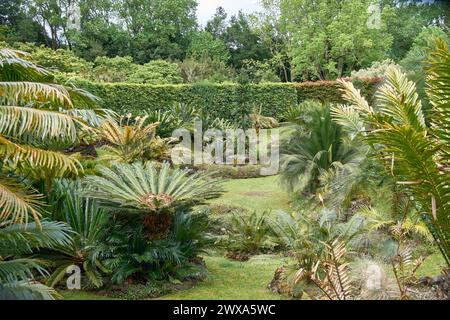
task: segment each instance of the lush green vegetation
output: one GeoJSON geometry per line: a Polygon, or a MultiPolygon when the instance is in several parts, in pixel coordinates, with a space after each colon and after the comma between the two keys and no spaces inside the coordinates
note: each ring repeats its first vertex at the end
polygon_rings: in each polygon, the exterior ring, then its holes
{"type": "Polygon", "coordinates": [[[199,27],[195,18],[196,0],[103,1],[8,0],[0,3],[0,299],[326,299],[331,300],[376,299],[442,299],[450,297],[450,187],[450,91],[449,8],[447,2],[382,0],[376,8],[368,1],[263,0],[260,11],[250,15],[240,12],[229,19],[221,7],[204,27],[199,27]]]}

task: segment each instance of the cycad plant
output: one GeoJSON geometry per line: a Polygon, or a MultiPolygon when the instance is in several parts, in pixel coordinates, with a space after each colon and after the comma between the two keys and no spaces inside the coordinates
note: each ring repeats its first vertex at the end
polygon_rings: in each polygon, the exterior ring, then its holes
{"type": "Polygon", "coordinates": [[[172,216],[176,209],[187,208],[219,195],[219,191],[216,180],[210,178],[210,174],[200,173],[189,174],[189,170],[172,169],[168,163],[163,163],[159,169],[154,163],[148,162],[147,163],[121,164],[117,163],[110,168],[103,167],[99,168],[99,176],[88,176],[86,180],[87,189],[87,195],[98,200],[101,205],[114,212],[137,214],[141,216],[149,236],[161,238],[167,233],[172,221],[172,216]]]}
{"type": "Polygon", "coordinates": [[[270,248],[269,238],[271,229],[268,222],[271,211],[267,210],[268,211],[254,211],[249,214],[245,214],[241,212],[234,212],[230,222],[231,227],[229,231],[229,236],[226,242],[226,247],[229,252],[227,256],[236,258],[238,257],[247,258],[252,254],[256,254],[259,250],[266,248],[270,248]]]}
{"type": "Polygon", "coordinates": [[[349,82],[341,81],[344,99],[348,102],[348,106],[340,106],[333,109],[333,116],[337,122],[350,128],[354,127],[355,119],[364,123],[364,129],[355,131],[363,136],[384,162],[388,171],[396,181],[414,199],[417,209],[428,227],[448,266],[450,266],[450,177],[449,173],[450,153],[450,137],[449,133],[450,123],[450,53],[446,44],[438,39],[436,46],[427,63],[427,91],[432,107],[429,120],[430,126],[426,125],[421,103],[414,84],[398,69],[393,66],[387,70],[385,83],[376,94],[378,105],[373,108],[349,82]]]}
{"type": "Polygon", "coordinates": [[[154,239],[149,241],[145,227],[138,221],[132,223],[118,219],[114,221],[114,226],[108,236],[107,245],[100,248],[102,256],[106,258],[105,265],[112,270],[111,280],[116,283],[121,283],[126,280],[165,280],[169,278],[182,280],[187,277],[197,276],[204,271],[199,261],[198,255],[215,242],[210,233],[210,225],[208,217],[205,212],[197,212],[178,210],[174,215],[172,228],[165,239],[154,239]]]}
{"type": "Polygon", "coordinates": [[[317,296],[317,292],[312,289],[311,285],[316,286],[328,299],[349,299],[352,289],[348,277],[348,270],[345,260],[346,248],[352,240],[364,231],[362,221],[356,217],[345,223],[339,223],[335,212],[325,209],[320,213],[320,217],[315,217],[308,213],[290,214],[282,211],[276,212],[270,220],[270,226],[277,242],[292,253],[294,260],[294,264],[290,266],[291,271],[287,275],[287,279],[292,286],[292,292],[295,297],[301,297],[305,292],[312,297],[317,296]]]}
{"type": "Polygon", "coordinates": [[[100,127],[100,136],[109,144],[102,147],[108,151],[110,160],[128,163],[132,163],[139,160],[144,160],[144,155],[149,148],[150,150],[152,142],[155,138],[156,129],[159,123],[152,123],[144,126],[147,117],[139,117],[132,119],[122,117],[118,122],[112,119],[104,122],[100,127]]]}
{"type": "Polygon", "coordinates": [[[83,197],[81,183],[79,180],[73,181],[63,179],[56,182],[50,199],[53,205],[53,219],[64,222],[71,228],[72,233],[72,237],[71,241],[63,245],[58,246],[49,252],[41,255],[51,260],[52,274],[47,280],[47,284],[53,287],[63,279],[69,266],[76,265],[80,267],[83,275],[86,275],[86,286],[89,287],[95,286],[100,288],[103,284],[103,274],[110,271],[103,265],[102,254],[99,248],[106,243],[109,226],[110,215],[106,211],[99,207],[95,201],[89,198],[83,197]]]}
{"type": "Polygon", "coordinates": [[[305,125],[296,125],[293,131],[288,138],[283,140],[281,144],[281,178],[283,183],[287,186],[289,191],[306,191],[315,192],[320,182],[319,178],[322,172],[329,170],[338,163],[343,164],[360,161],[361,157],[358,148],[354,146],[346,141],[346,133],[342,130],[341,126],[333,122],[330,115],[330,106],[317,104],[310,114],[310,118],[305,125]]]}

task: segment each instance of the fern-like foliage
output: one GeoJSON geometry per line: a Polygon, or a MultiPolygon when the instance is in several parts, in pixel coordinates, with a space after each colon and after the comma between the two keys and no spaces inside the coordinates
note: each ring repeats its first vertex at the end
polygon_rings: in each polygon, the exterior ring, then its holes
{"type": "Polygon", "coordinates": [[[0,299],[53,299],[59,297],[54,290],[45,286],[34,280],[35,273],[46,277],[48,274],[46,270],[47,262],[41,259],[25,257],[17,258],[20,256],[28,255],[39,249],[50,248],[67,245],[71,241],[69,228],[65,224],[58,222],[52,222],[43,220],[40,225],[35,223],[21,224],[10,223],[9,221],[1,220],[3,225],[0,229],[0,299]]]}
{"type": "Polygon", "coordinates": [[[168,163],[162,164],[160,170],[151,161],[144,164],[139,163],[129,164],[114,164],[111,168],[99,167],[99,176],[87,176],[86,181],[87,188],[86,195],[98,200],[100,204],[114,211],[125,211],[146,214],[152,214],[166,212],[182,206],[189,206],[201,203],[205,200],[218,196],[220,191],[216,180],[210,178],[210,174],[200,173],[189,174],[189,170],[171,169],[168,163]]]}
{"type": "Polygon", "coordinates": [[[437,39],[436,50],[432,52],[426,63],[427,65],[426,69],[428,73],[427,82],[427,87],[426,91],[432,105],[430,120],[432,132],[436,137],[439,144],[440,154],[440,168],[443,173],[448,173],[450,166],[450,79],[450,70],[449,72],[450,58],[449,49],[444,41],[437,39]]]}
{"type": "Polygon", "coordinates": [[[48,178],[77,173],[82,169],[77,159],[42,147],[50,141],[64,141],[75,142],[78,129],[87,127],[83,120],[58,111],[72,109],[78,104],[86,104],[91,97],[83,91],[72,87],[65,87],[55,83],[52,75],[44,69],[26,60],[27,53],[6,49],[0,49],[0,230],[0,299],[51,299],[56,297],[56,292],[35,280],[34,275],[46,275],[46,262],[39,259],[27,257],[36,250],[67,245],[70,241],[70,232],[64,223],[41,221],[40,195],[20,181],[20,176],[48,178]]]}
{"type": "Polygon", "coordinates": [[[347,135],[343,130],[341,126],[332,121],[329,106],[316,105],[310,112],[310,119],[308,119],[306,125],[296,125],[293,133],[286,139],[282,139],[281,146],[281,177],[282,181],[290,191],[316,191],[319,185],[319,178],[321,174],[339,163],[344,164],[355,162],[359,162],[361,159],[360,150],[345,139],[347,135]]]}
{"type": "Polygon", "coordinates": [[[155,137],[156,129],[159,123],[155,123],[144,125],[147,117],[138,117],[132,124],[125,122],[122,120],[118,122],[113,120],[105,121],[100,127],[100,136],[110,144],[104,147],[110,154],[109,158],[116,161],[128,163],[132,163],[138,160],[143,160],[146,151],[151,148],[152,141],[155,137]]]}
{"type": "Polygon", "coordinates": [[[320,289],[324,297],[330,300],[348,300],[353,298],[353,286],[349,274],[349,267],[345,260],[347,251],[345,242],[338,238],[337,238],[329,243],[323,243],[324,247],[324,254],[322,258],[317,257],[313,264],[309,268],[303,267],[298,270],[294,277],[294,283],[297,284],[306,279],[308,280],[320,289]]]}
{"type": "MultiPolygon", "coordinates": [[[[397,182],[414,198],[417,208],[428,227],[447,264],[450,265],[450,187],[450,176],[448,172],[449,120],[449,111],[450,81],[448,65],[450,58],[450,52],[444,43],[439,41],[428,62],[428,93],[433,106],[431,121],[431,128],[426,126],[419,98],[416,92],[414,83],[408,80],[404,74],[394,67],[388,69],[386,82],[377,93],[378,108],[372,108],[351,83],[341,81],[344,99],[350,104],[346,108],[359,113],[369,131],[365,138],[377,153],[397,182]]],[[[336,117],[338,121],[342,122],[341,117],[336,117]]],[[[345,110],[340,107],[341,115],[345,110]]],[[[335,114],[340,113],[336,110],[335,114]]]]}
{"type": "Polygon", "coordinates": [[[50,200],[55,204],[52,210],[54,213],[54,218],[62,221],[68,225],[73,232],[72,237],[72,241],[64,245],[56,246],[54,250],[48,254],[39,255],[52,261],[53,272],[47,280],[47,284],[52,287],[59,283],[65,276],[67,268],[72,265],[78,265],[86,276],[87,281],[86,287],[101,287],[103,284],[103,274],[110,271],[103,264],[98,248],[105,239],[108,231],[108,225],[110,216],[91,199],[82,196],[82,189],[80,181],[58,180],[55,185],[50,200]]]}

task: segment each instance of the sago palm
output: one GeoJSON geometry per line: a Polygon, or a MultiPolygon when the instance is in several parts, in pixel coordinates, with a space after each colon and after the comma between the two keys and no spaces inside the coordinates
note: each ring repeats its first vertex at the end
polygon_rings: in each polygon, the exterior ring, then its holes
{"type": "MultiPolygon", "coordinates": [[[[67,224],[73,232],[71,241],[63,245],[57,246],[51,251],[49,255],[54,271],[47,281],[48,285],[53,287],[65,277],[67,268],[72,265],[78,265],[81,269],[87,280],[87,286],[101,287],[103,284],[102,274],[109,271],[103,265],[100,253],[98,249],[105,241],[108,230],[109,216],[107,212],[98,206],[94,200],[82,196],[82,188],[79,180],[71,181],[64,179],[56,181],[52,196],[50,199],[53,205],[54,219],[59,220],[67,224]]],[[[40,256],[46,257],[47,253],[40,256]]]]}
{"type": "Polygon", "coordinates": [[[319,178],[321,173],[330,169],[338,163],[345,164],[361,160],[358,149],[345,141],[346,135],[340,126],[332,121],[329,106],[315,105],[314,109],[310,113],[310,119],[306,125],[296,125],[292,134],[282,142],[281,149],[281,178],[290,191],[298,190],[299,191],[315,191],[319,184],[319,178]]]}
{"type": "Polygon", "coordinates": [[[144,225],[147,227],[147,231],[157,237],[164,236],[172,220],[172,216],[176,209],[190,207],[211,198],[218,196],[220,191],[215,180],[210,178],[210,174],[196,173],[189,175],[189,170],[171,169],[169,163],[163,163],[159,169],[151,162],[146,163],[122,164],[113,164],[112,168],[99,167],[99,176],[90,176],[86,177],[87,196],[97,199],[101,205],[112,211],[142,215],[144,225]]]}
{"type": "Polygon", "coordinates": [[[333,109],[333,115],[337,122],[350,128],[354,126],[355,120],[362,121],[365,126],[363,130],[357,130],[370,144],[385,163],[387,169],[397,182],[413,197],[418,210],[428,227],[448,266],[450,266],[450,178],[449,171],[450,155],[449,151],[450,139],[450,53],[446,44],[438,39],[435,51],[431,55],[428,61],[427,93],[432,104],[431,115],[429,119],[430,127],[426,126],[421,102],[416,91],[415,84],[407,79],[397,68],[390,68],[387,72],[385,84],[378,91],[376,96],[378,103],[377,108],[370,106],[350,82],[341,81],[343,89],[344,99],[348,102],[348,106],[340,106],[333,109]]]}
{"type": "Polygon", "coordinates": [[[100,127],[100,136],[107,141],[108,145],[102,147],[109,152],[108,158],[119,162],[132,163],[139,160],[144,160],[144,155],[148,149],[150,149],[155,138],[157,128],[160,123],[152,123],[144,126],[147,117],[136,117],[131,124],[129,119],[124,121],[123,117],[120,121],[111,120],[105,121],[100,127]]]}

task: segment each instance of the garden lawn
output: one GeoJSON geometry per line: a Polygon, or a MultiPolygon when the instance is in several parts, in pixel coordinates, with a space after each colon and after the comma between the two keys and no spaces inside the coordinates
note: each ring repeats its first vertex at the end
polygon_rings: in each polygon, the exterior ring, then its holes
{"type": "Polygon", "coordinates": [[[160,298],[166,300],[205,300],[209,299],[224,300],[278,300],[283,298],[283,296],[270,292],[267,287],[273,277],[275,270],[287,262],[286,258],[269,255],[260,255],[252,257],[248,262],[242,262],[232,261],[220,256],[209,256],[205,257],[207,267],[209,274],[206,280],[198,283],[193,287],[189,289],[178,291],[160,298]]]}
{"type": "Polygon", "coordinates": [[[222,197],[221,197],[210,202],[213,204],[221,204],[244,207],[250,209],[261,211],[269,209],[280,209],[289,211],[289,196],[282,188],[279,183],[279,176],[271,176],[266,177],[249,179],[237,179],[225,181],[223,185],[225,192],[222,197]]]}

